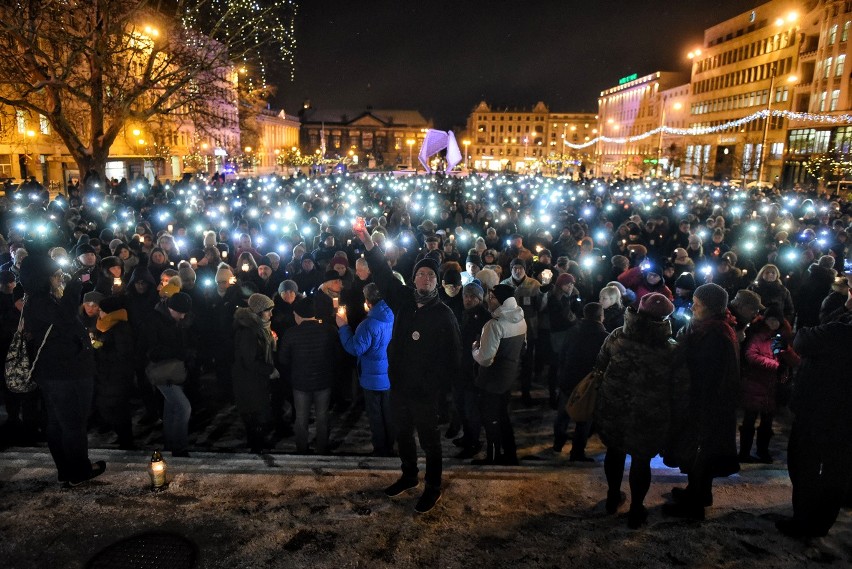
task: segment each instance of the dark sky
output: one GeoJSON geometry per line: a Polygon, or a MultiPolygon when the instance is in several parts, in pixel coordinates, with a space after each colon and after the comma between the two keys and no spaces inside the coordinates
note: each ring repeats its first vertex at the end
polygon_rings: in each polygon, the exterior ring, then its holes
{"type": "Polygon", "coordinates": [[[274,81],[279,89],[275,102],[294,115],[306,98],[317,108],[378,108],[415,109],[434,120],[436,128],[447,129],[463,124],[472,108],[482,99],[494,104],[528,107],[541,99],[555,112],[596,112],[599,91],[617,84],[619,78],[633,73],[644,74],[658,70],[689,71],[688,51],[702,42],[704,29],[764,2],[748,0],[526,0],[388,1],[302,0],[297,21],[297,42],[295,80],[291,82],[287,71],[274,81]]]}

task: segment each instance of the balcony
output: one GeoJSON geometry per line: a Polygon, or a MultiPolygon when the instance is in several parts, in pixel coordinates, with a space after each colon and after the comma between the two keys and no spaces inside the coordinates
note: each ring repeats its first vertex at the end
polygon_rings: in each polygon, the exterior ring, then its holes
{"type": "Polygon", "coordinates": [[[799,54],[799,61],[800,63],[812,61],[815,61],[817,53],[817,49],[812,50],[804,51],[799,54]]]}

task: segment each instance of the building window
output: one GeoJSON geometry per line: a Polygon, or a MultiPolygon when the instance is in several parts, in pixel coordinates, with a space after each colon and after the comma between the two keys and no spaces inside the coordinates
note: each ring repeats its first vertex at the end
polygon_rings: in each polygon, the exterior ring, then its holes
{"type": "Polygon", "coordinates": [[[841,42],[846,42],[848,39],[850,25],[852,25],[852,21],[847,21],[844,25],[842,32],[841,38],[841,42]]]}
{"type": "Polygon", "coordinates": [[[46,135],[50,134],[50,125],[47,117],[43,115],[39,115],[39,123],[40,133],[46,135]]]}
{"type": "Polygon", "coordinates": [[[832,64],[832,57],[828,57],[825,61],[824,67],[823,70],[823,78],[828,78],[830,75],[832,64]]]}
{"type": "Polygon", "coordinates": [[[833,111],[837,110],[839,99],[840,93],[840,89],[832,91],[829,111],[833,111]]]}
{"type": "Polygon", "coordinates": [[[827,93],[828,92],[824,91],[820,93],[819,100],[819,112],[824,112],[826,105],[827,93]]]}
{"type": "Polygon", "coordinates": [[[17,132],[20,134],[26,134],[26,118],[25,111],[21,110],[16,110],[16,116],[17,132]]]}
{"type": "Polygon", "coordinates": [[[12,176],[11,168],[12,164],[12,154],[0,154],[0,176],[7,178],[12,176]]]}
{"type": "Polygon", "coordinates": [[[837,23],[830,28],[829,32],[828,45],[833,45],[836,41],[838,27],[837,23]]]}
{"type": "Polygon", "coordinates": [[[835,66],[835,77],[841,77],[844,72],[846,54],[842,54],[838,55],[835,66]]]}
{"type": "Polygon", "coordinates": [[[780,142],[776,142],[771,144],[770,154],[773,159],[778,159],[782,157],[784,150],[784,143],[780,142]]]}

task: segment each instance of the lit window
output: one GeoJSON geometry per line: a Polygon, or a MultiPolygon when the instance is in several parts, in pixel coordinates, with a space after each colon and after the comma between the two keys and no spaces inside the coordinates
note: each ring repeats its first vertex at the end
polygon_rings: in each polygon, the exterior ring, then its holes
{"type": "Polygon", "coordinates": [[[26,130],[26,116],[24,110],[16,110],[16,116],[17,132],[20,134],[25,134],[26,130]]]}
{"type": "Polygon", "coordinates": [[[837,35],[838,27],[836,24],[830,28],[829,35],[829,39],[828,43],[829,45],[833,45],[835,43],[837,35]]]}
{"type": "Polygon", "coordinates": [[[844,25],[842,32],[841,38],[841,42],[846,42],[848,39],[850,25],[852,25],[852,21],[847,21],[844,25]]]}
{"type": "Polygon", "coordinates": [[[50,125],[47,117],[43,115],[39,115],[39,123],[40,133],[45,135],[50,134],[50,125]]]}
{"type": "Polygon", "coordinates": [[[833,61],[831,57],[828,57],[825,61],[824,67],[823,70],[824,71],[823,78],[828,78],[830,75],[832,65],[832,61],[833,61]]]}
{"type": "Polygon", "coordinates": [[[838,77],[842,76],[844,72],[846,54],[842,54],[837,56],[837,60],[835,66],[835,76],[838,77]]]}
{"type": "Polygon", "coordinates": [[[840,90],[833,90],[832,92],[830,106],[830,111],[834,111],[837,110],[839,99],[840,94],[840,90]]]}

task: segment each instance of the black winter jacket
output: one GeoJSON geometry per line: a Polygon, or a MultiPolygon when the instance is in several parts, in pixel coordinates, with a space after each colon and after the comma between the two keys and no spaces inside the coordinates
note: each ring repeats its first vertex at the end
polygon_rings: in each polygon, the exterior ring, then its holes
{"type": "Polygon", "coordinates": [[[294,390],[308,392],[324,390],[332,387],[336,372],[335,364],[339,361],[341,348],[337,332],[327,324],[314,320],[306,320],[287,331],[280,341],[278,355],[280,367],[284,375],[290,379],[294,390]]]}
{"type": "Polygon", "coordinates": [[[375,247],[365,254],[373,278],[383,298],[394,313],[395,318],[392,338],[388,347],[389,375],[393,394],[428,400],[433,400],[446,390],[459,372],[461,344],[458,325],[452,311],[436,297],[426,305],[418,307],[415,301],[414,290],[404,285],[395,278],[380,249],[375,247]]]}

